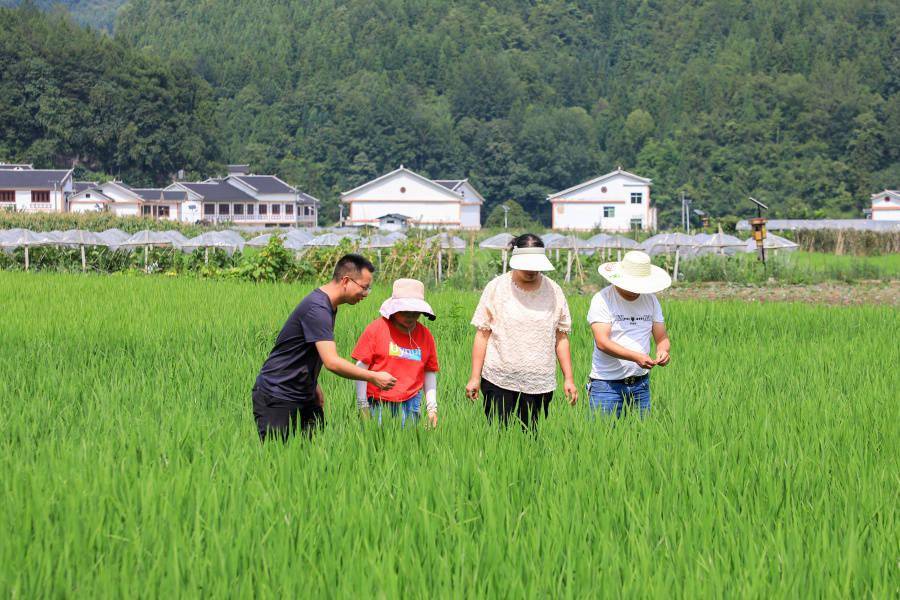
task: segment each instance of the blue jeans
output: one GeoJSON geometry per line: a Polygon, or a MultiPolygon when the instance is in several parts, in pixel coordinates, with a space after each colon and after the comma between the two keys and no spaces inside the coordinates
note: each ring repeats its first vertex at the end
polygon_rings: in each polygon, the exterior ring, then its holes
{"type": "Polygon", "coordinates": [[[373,419],[377,419],[377,424],[382,425],[382,415],[386,407],[392,418],[401,417],[401,426],[405,426],[407,419],[411,419],[414,425],[418,421],[420,414],[420,407],[422,392],[420,391],[414,397],[402,402],[395,402],[381,401],[371,398],[369,399],[370,409],[370,413],[373,419]]]}
{"type": "Polygon", "coordinates": [[[649,375],[648,375],[630,385],[625,383],[601,380],[590,380],[586,387],[590,397],[590,406],[593,415],[598,408],[604,416],[610,416],[621,417],[623,410],[628,411],[638,407],[640,417],[643,418],[650,411],[651,401],[649,382],[649,375]]]}

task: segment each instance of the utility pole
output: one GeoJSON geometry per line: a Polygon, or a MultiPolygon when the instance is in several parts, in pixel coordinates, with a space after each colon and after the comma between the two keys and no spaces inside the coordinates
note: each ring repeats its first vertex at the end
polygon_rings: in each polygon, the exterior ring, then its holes
{"type": "Polygon", "coordinates": [[[507,230],[508,228],[508,213],[510,209],[506,204],[501,205],[501,207],[504,212],[504,229],[507,230]]]}

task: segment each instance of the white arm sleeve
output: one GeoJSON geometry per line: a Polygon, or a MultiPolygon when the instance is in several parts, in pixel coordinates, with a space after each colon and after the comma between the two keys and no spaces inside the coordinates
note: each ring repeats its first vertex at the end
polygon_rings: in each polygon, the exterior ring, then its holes
{"type": "MultiPolygon", "coordinates": [[[[358,410],[367,410],[369,406],[366,393],[367,385],[366,381],[356,380],[355,385],[358,410]]],[[[356,366],[363,369],[368,369],[368,365],[361,361],[357,361],[356,366]]]]}
{"type": "Polygon", "coordinates": [[[437,412],[437,372],[426,371],[425,376],[424,388],[425,392],[426,410],[428,414],[433,414],[437,412]]]}

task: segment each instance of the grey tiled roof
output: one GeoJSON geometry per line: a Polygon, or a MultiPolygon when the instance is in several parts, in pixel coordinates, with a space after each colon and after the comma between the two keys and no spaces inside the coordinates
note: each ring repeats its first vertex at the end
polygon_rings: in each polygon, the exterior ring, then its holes
{"type": "Polygon", "coordinates": [[[161,199],[165,201],[185,201],[187,198],[187,192],[176,190],[165,190],[157,188],[132,188],[131,190],[140,196],[144,201],[160,201],[161,199]]]}
{"type": "Polygon", "coordinates": [[[53,189],[55,185],[60,187],[61,183],[70,172],[69,170],[0,170],[0,189],[53,189]]]}
{"type": "Polygon", "coordinates": [[[261,194],[277,194],[296,193],[295,189],[281,181],[274,176],[268,175],[242,175],[240,176],[231,176],[256,189],[261,194]]]}
{"type": "Polygon", "coordinates": [[[254,198],[234,186],[223,182],[213,183],[186,183],[182,182],[181,185],[194,192],[202,196],[204,200],[211,201],[220,201],[224,202],[233,201],[254,201],[254,198]]]}
{"type": "Polygon", "coordinates": [[[317,205],[321,202],[316,198],[303,192],[298,192],[300,202],[304,204],[312,204],[317,205]]]}
{"type": "Polygon", "coordinates": [[[73,193],[79,193],[95,187],[99,187],[99,182],[85,181],[73,181],[73,193]]]}

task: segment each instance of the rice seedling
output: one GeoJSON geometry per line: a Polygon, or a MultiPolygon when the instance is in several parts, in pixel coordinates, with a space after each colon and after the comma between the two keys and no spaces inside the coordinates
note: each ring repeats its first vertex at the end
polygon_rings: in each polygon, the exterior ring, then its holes
{"type": "MultiPolygon", "coordinates": [[[[79,596],[436,596],[889,597],[897,593],[900,409],[896,400],[899,322],[896,308],[841,307],[662,301],[673,343],[672,365],[653,374],[653,416],[643,421],[628,417],[614,426],[590,418],[584,397],[574,409],[557,398],[536,435],[488,426],[479,408],[463,398],[473,329],[467,324],[479,294],[455,291],[428,292],[439,317],[432,325],[442,366],[439,382],[440,424],[437,430],[375,426],[357,420],[351,383],[325,374],[327,426],[313,440],[293,439],[287,445],[259,445],[250,409],[250,386],[284,319],[310,286],[195,279],[1,272],[2,339],[0,346],[0,565],[0,593],[8,597],[79,596]]],[[[345,355],[391,289],[382,285],[361,305],[339,309],[337,346],[345,355]]],[[[576,378],[584,382],[590,362],[591,338],[585,319],[589,297],[571,297],[576,378]]]]}

